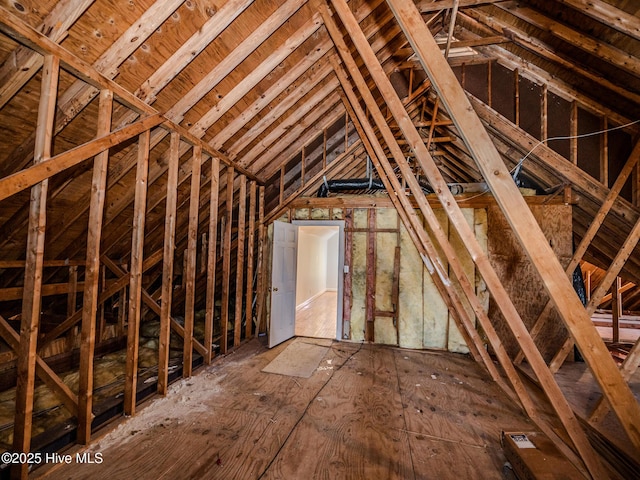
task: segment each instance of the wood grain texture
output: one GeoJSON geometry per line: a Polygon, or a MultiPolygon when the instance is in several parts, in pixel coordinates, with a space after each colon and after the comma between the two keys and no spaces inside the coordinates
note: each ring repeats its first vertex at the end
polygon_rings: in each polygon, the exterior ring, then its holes
{"type": "Polygon", "coordinates": [[[299,336],[325,338],[335,338],[337,325],[337,292],[333,291],[326,291],[299,309],[296,310],[295,329],[295,334],[299,336]]]}
{"type": "MultiPolygon", "coordinates": [[[[531,327],[548,301],[548,296],[539,293],[542,287],[540,280],[516,239],[507,226],[506,221],[496,206],[488,208],[488,231],[493,232],[502,232],[498,235],[489,235],[488,242],[489,259],[498,272],[507,290],[510,294],[527,327],[531,327]]],[[[551,206],[541,207],[530,205],[531,210],[563,265],[567,264],[571,258],[572,248],[571,221],[571,206],[551,206]]],[[[556,312],[553,311],[544,331],[537,339],[537,343],[545,359],[549,360],[562,344],[567,335],[566,330],[556,312]]],[[[518,346],[493,299],[490,299],[489,315],[495,319],[495,324],[505,346],[512,356],[517,351],[518,346]]]]}
{"type": "Polygon", "coordinates": [[[182,380],[171,386],[167,397],[154,400],[137,415],[115,426],[86,451],[103,453],[104,463],[63,465],[35,470],[34,478],[96,479],[129,478],[234,478],[403,479],[441,478],[454,480],[462,477],[499,479],[504,458],[499,442],[500,429],[525,430],[532,426],[515,405],[508,402],[497,387],[472,359],[458,354],[406,350],[375,345],[333,342],[319,366],[309,379],[260,372],[291,342],[312,341],[308,339],[293,339],[268,351],[256,338],[234,350],[234,354],[216,361],[189,379],[182,380]]]}

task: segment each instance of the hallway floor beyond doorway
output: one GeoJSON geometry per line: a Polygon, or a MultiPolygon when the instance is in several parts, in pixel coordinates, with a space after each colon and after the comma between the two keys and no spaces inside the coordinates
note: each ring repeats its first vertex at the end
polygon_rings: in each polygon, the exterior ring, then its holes
{"type": "Polygon", "coordinates": [[[336,338],[337,292],[333,291],[326,291],[319,296],[296,311],[296,316],[295,335],[300,336],[320,338],[336,338]]]}

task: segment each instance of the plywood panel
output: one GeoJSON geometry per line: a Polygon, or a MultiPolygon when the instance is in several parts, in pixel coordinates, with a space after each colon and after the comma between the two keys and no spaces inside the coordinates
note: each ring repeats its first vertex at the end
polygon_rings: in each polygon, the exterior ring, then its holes
{"type": "MultiPolygon", "coordinates": [[[[548,300],[542,284],[516,238],[508,227],[504,217],[497,207],[488,207],[488,251],[490,261],[498,273],[524,322],[530,329],[548,300]]],[[[568,264],[572,251],[572,229],[571,206],[559,205],[536,206],[530,205],[531,210],[546,237],[563,266],[568,264]]],[[[549,361],[555,352],[559,349],[567,335],[565,327],[554,310],[546,329],[538,338],[536,342],[546,360],[549,361]]],[[[517,344],[493,300],[489,304],[489,317],[495,320],[495,326],[507,349],[510,354],[517,352],[517,344]]]]}
{"type": "Polygon", "coordinates": [[[464,478],[500,479],[504,457],[499,441],[500,430],[531,430],[532,424],[470,357],[443,352],[418,352],[378,346],[334,342],[311,378],[296,378],[264,373],[260,371],[292,342],[307,341],[300,339],[287,342],[269,350],[254,339],[239,347],[232,356],[220,358],[188,380],[182,380],[171,386],[168,397],[154,400],[134,417],[128,418],[105,434],[86,451],[103,454],[102,464],[48,465],[33,472],[34,478],[58,479],[169,478],[252,479],[432,479],[453,480],[464,478]]]}
{"type": "Polygon", "coordinates": [[[531,424],[514,405],[507,401],[495,384],[484,377],[484,371],[469,358],[450,354],[409,352],[397,350],[395,356],[397,370],[404,373],[399,377],[405,420],[415,468],[415,479],[452,478],[453,471],[460,478],[502,479],[501,469],[504,462],[502,450],[491,448],[502,429],[520,429],[531,428],[531,424]]]}
{"type": "Polygon", "coordinates": [[[397,414],[402,403],[398,390],[398,377],[395,371],[393,350],[365,345],[362,350],[333,375],[332,379],[309,407],[306,415],[268,471],[265,478],[297,478],[402,479],[413,478],[412,462],[403,416],[397,414]]]}

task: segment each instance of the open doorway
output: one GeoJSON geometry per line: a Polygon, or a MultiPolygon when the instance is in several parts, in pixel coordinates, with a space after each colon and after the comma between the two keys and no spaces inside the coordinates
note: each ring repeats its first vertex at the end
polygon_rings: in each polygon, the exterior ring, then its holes
{"type": "Polygon", "coordinates": [[[344,255],[343,250],[343,221],[309,221],[307,222],[295,222],[298,226],[298,245],[297,262],[295,336],[339,339],[341,335],[342,301],[342,285],[343,279],[341,274],[344,255]]]}

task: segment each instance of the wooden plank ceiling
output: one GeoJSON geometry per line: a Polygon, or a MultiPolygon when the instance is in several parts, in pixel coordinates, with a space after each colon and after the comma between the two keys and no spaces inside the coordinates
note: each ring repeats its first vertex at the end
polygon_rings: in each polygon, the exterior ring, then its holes
{"type": "MultiPolygon", "coordinates": [[[[284,2],[238,0],[220,1],[139,0],[121,5],[99,0],[78,2],[3,1],[3,11],[39,31],[143,101],[219,151],[267,185],[267,207],[276,207],[282,173],[286,193],[298,190],[303,148],[307,179],[319,171],[325,162],[344,150],[345,110],[338,81],[328,60],[335,52],[314,3],[298,0],[284,2]]],[[[494,65],[494,82],[514,81],[498,77],[497,62],[529,81],[606,118],[614,127],[640,118],[640,36],[637,4],[629,0],[585,0],[508,2],[492,0],[422,0],[417,3],[434,36],[452,41],[450,59],[462,81],[474,65],[494,65]],[[451,23],[453,4],[458,8],[451,23]]],[[[479,181],[482,177],[446,112],[439,108],[419,63],[384,1],[351,1],[350,6],[401,96],[417,92],[408,109],[423,133],[446,179],[451,182],[479,181]]],[[[0,179],[31,165],[35,137],[42,57],[4,35],[0,37],[0,129],[0,179]]],[[[88,216],[91,163],[83,161],[51,179],[46,259],[83,259],[88,216]]],[[[105,224],[109,233],[102,238],[103,252],[113,258],[128,258],[130,246],[126,230],[132,224],[136,147],[132,142],[110,150],[105,224]]],[[[98,114],[97,90],[61,71],[53,156],[90,140],[95,136],[98,114]]],[[[569,167],[570,173],[555,170],[554,152],[542,145],[524,166],[524,172],[545,189],[569,181],[580,195],[575,214],[577,240],[584,233],[605,191],[597,181],[569,167]]],[[[151,136],[150,197],[145,248],[159,248],[162,242],[163,200],[169,139],[166,133],[151,136]]],[[[11,261],[24,258],[27,224],[28,189],[2,201],[0,212],[0,258],[11,261]]],[[[529,137],[515,138],[509,128],[541,113],[539,107],[530,113],[525,102],[506,126],[490,122],[492,101],[467,79],[467,89],[482,99],[477,106],[510,167],[531,149],[529,137]]],[[[630,228],[639,213],[631,203],[620,199],[586,256],[593,262],[606,267],[623,239],[610,241],[619,223],[630,228]]],[[[365,149],[358,149],[350,167],[328,178],[363,176],[366,168],[365,149]]],[[[113,117],[113,128],[132,122],[137,116],[116,102],[113,117]]],[[[624,269],[632,281],[640,279],[640,262],[632,259],[624,269]]],[[[1,286],[10,286],[16,278],[4,275],[1,286]]],[[[636,125],[625,129],[633,139],[638,130],[636,125]]],[[[186,226],[176,240],[186,242],[186,226]]],[[[380,105],[383,99],[371,86],[380,105]]]]}

